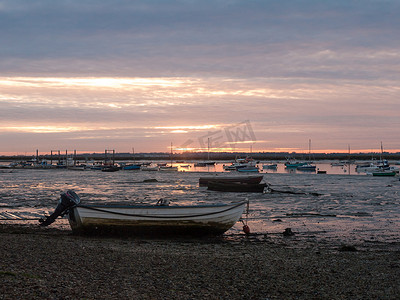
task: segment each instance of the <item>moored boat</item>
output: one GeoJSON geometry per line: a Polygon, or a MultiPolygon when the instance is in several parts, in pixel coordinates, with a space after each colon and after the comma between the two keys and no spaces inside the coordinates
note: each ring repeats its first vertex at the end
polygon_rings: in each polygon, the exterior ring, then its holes
{"type": "Polygon", "coordinates": [[[258,167],[254,166],[246,166],[248,167],[237,168],[237,171],[240,172],[259,172],[259,171],[258,167]]]}
{"type": "Polygon", "coordinates": [[[263,169],[277,169],[277,164],[265,164],[267,165],[263,165],[263,169]]]}
{"type": "Polygon", "coordinates": [[[86,166],[87,165],[81,164],[77,165],[75,165],[67,167],[68,170],[70,170],[83,171],[87,169],[86,166]]]}
{"type": "Polygon", "coordinates": [[[255,167],[256,163],[251,157],[247,156],[246,158],[235,158],[235,161],[230,165],[224,165],[223,168],[224,170],[229,171],[233,170],[237,170],[241,168],[251,167],[255,167]]]}
{"type": "Polygon", "coordinates": [[[316,170],[316,166],[314,165],[309,164],[305,164],[300,166],[299,166],[295,169],[302,171],[314,171],[316,170]]]}
{"type": "Polygon", "coordinates": [[[102,167],[101,170],[103,172],[115,172],[120,170],[120,167],[115,165],[106,165],[102,167]]]}
{"type": "Polygon", "coordinates": [[[236,166],[232,164],[232,165],[225,166],[224,164],[223,169],[226,171],[233,171],[237,169],[237,166],[236,166]]]}
{"type": "Polygon", "coordinates": [[[141,167],[141,171],[159,171],[159,167],[157,166],[146,165],[142,165],[141,167]]]}
{"type": "Polygon", "coordinates": [[[227,192],[253,192],[262,193],[267,185],[266,183],[260,184],[252,184],[236,182],[227,182],[209,181],[208,184],[208,190],[227,192]]]}
{"type": "Polygon", "coordinates": [[[161,171],[178,171],[178,167],[176,166],[170,166],[166,165],[168,166],[162,166],[158,169],[161,171]]]}
{"type": "Polygon", "coordinates": [[[215,165],[215,162],[210,161],[206,161],[204,162],[198,162],[193,165],[196,167],[200,167],[211,166],[215,165]]]}
{"type": "Polygon", "coordinates": [[[396,176],[397,173],[394,171],[387,170],[384,170],[380,171],[372,172],[372,175],[375,176],[392,176],[390,177],[396,176]]]}
{"type": "Polygon", "coordinates": [[[263,178],[263,175],[254,175],[252,176],[208,176],[200,177],[199,180],[199,185],[202,186],[207,186],[209,181],[228,182],[238,182],[243,183],[256,184],[260,183],[263,178]]]}
{"type": "Polygon", "coordinates": [[[289,161],[288,161],[284,164],[286,168],[296,168],[300,166],[302,166],[306,164],[305,162],[289,161]]]}
{"type": "Polygon", "coordinates": [[[344,166],[347,164],[343,162],[334,162],[332,163],[331,164],[332,167],[337,167],[344,166]]]}
{"type": "Polygon", "coordinates": [[[141,166],[140,164],[126,164],[124,165],[123,165],[122,169],[125,170],[140,170],[141,166]]]}
{"type": "Polygon", "coordinates": [[[101,170],[103,166],[102,164],[92,164],[94,165],[90,166],[90,169],[93,170],[101,170]]]}

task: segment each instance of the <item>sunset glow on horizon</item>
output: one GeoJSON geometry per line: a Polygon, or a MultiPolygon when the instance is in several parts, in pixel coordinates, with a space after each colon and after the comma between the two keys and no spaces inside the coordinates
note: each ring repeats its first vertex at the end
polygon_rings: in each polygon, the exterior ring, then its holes
{"type": "Polygon", "coordinates": [[[400,69],[399,20],[392,12],[400,9],[397,1],[371,2],[367,5],[345,1],[317,4],[313,1],[302,1],[285,5],[272,1],[248,3],[221,1],[214,3],[195,1],[188,4],[174,1],[145,3],[135,1],[117,4],[107,0],[103,4],[51,3],[40,0],[34,4],[27,0],[19,4],[5,0],[0,7],[0,14],[6,22],[2,22],[1,38],[8,42],[0,45],[0,155],[11,155],[23,153],[48,152],[52,149],[75,149],[81,152],[102,152],[106,149],[114,149],[118,152],[130,152],[133,146],[137,152],[168,152],[172,141],[175,151],[205,151],[210,140],[212,151],[294,152],[308,153],[308,140],[312,140],[312,151],[327,153],[338,152],[347,153],[349,144],[353,153],[379,151],[381,140],[387,152],[400,152],[400,69]],[[43,12],[49,17],[43,21],[43,12]]]}

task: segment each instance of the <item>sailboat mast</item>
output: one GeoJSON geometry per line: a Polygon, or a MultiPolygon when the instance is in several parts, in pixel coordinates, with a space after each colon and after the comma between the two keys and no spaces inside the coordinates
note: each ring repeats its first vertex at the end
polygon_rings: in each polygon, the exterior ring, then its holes
{"type": "Polygon", "coordinates": [[[172,168],[172,145],[173,145],[171,141],[171,153],[170,154],[171,166],[172,168]]]}
{"type": "Polygon", "coordinates": [[[208,155],[207,159],[209,162],[210,158],[210,142],[208,137],[208,155]]]}
{"type": "Polygon", "coordinates": [[[350,143],[348,146],[348,162],[347,160],[348,168],[348,173],[350,176],[351,168],[351,161],[350,156],[351,158],[350,143]]]}

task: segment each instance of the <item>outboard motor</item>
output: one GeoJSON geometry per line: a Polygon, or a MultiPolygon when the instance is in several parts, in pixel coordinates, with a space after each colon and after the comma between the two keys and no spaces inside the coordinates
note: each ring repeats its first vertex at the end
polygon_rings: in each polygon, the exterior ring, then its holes
{"type": "Polygon", "coordinates": [[[162,199],[162,198],[158,200],[156,204],[158,206],[169,206],[170,202],[168,199],[162,199]]]}
{"type": "Polygon", "coordinates": [[[78,195],[73,191],[68,189],[65,193],[61,193],[59,203],[53,213],[45,219],[41,218],[40,220],[39,218],[40,226],[47,226],[54,222],[56,218],[67,213],[68,209],[80,203],[80,199],[78,195]]]}

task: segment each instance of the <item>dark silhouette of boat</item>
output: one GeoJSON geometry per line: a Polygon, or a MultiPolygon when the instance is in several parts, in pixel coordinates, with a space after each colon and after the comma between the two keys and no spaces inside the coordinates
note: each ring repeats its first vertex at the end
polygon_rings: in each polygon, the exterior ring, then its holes
{"type": "Polygon", "coordinates": [[[264,183],[260,184],[261,183],[254,184],[250,183],[234,182],[225,182],[213,181],[209,181],[208,184],[208,190],[227,192],[249,192],[262,193],[267,185],[268,184],[264,183]]]}
{"type": "Polygon", "coordinates": [[[101,170],[103,172],[115,172],[120,170],[120,167],[115,165],[106,165],[108,166],[103,166],[101,170]]]}
{"type": "Polygon", "coordinates": [[[233,182],[242,183],[255,184],[259,184],[263,178],[263,175],[258,175],[256,176],[210,176],[200,177],[199,180],[199,185],[202,186],[208,186],[208,182],[210,181],[214,181],[226,183],[233,182]]]}

